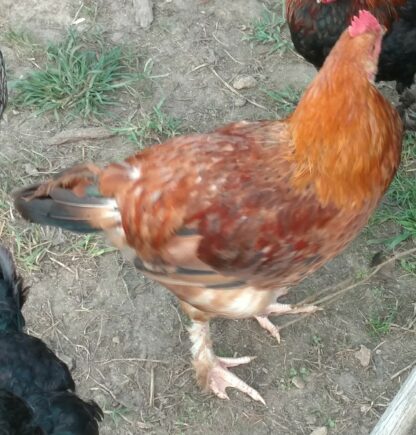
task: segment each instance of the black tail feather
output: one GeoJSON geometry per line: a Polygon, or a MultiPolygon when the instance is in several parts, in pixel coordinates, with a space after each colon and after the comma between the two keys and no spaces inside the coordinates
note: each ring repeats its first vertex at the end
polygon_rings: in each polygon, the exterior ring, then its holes
{"type": "Polygon", "coordinates": [[[45,225],[56,226],[71,231],[85,233],[100,231],[104,228],[107,222],[111,225],[115,218],[115,213],[116,209],[109,204],[110,199],[101,197],[79,197],[67,189],[61,188],[54,188],[47,197],[33,197],[34,192],[38,189],[39,185],[32,185],[14,193],[15,205],[23,218],[31,222],[45,225]],[[94,222],[102,223],[94,226],[94,222]]]}

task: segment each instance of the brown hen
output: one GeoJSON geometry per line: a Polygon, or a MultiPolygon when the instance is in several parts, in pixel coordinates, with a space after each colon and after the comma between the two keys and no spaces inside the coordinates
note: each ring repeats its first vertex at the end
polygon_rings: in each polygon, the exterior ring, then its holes
{"type": "Polygon", "coordinates": [[[234,319],[253,317],[275,337],[279,338],[278,329],[266,317],[271,314],[310,312],[316,309],[311,306],[297,307],[275,303],[276,298],[342,251],[364,226],[392,180],[399,163],[402,137],[401,122],[395,110],[373,85],[383,30],[371,13],[363,12],[342,35],[316,78],[308,88],[292,116],[282,121],[242,122],[227,125],[210,133],[175,138],[130,157],[122,163],[114,163],[102,168],[91,164],[72,168],[51,181],[25,188],[16,194],[16,207],[27,220],[77,231],[103,230],[114,245],[126,253],[140,270],[172,291],[181,301],[181,305],[193,322],[189,329],[195,368],[199,383],[222,398],[227,398],[226,387],[235,387],[264,403],[260,394],[226,369],[249,361],[253,358],[219,358],[213,353],[208,320],[218,316],[234,319]],[[352,93],[346,83],[355,85],[352,93]]]}

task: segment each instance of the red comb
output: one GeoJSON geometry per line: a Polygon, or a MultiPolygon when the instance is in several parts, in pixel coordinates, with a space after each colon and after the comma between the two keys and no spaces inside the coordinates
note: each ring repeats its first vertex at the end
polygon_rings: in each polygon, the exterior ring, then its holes
{"type": "Polygon", "coordinates": [[[365,10],[360,10],[358,16],[353,17],[351,24],[348,29],[349,33],[351,37],[355,37],[364,33],[369,32],[376,31],[378,32],[382,30],[381,26],[376,18],[369,12],[365,10]]]}

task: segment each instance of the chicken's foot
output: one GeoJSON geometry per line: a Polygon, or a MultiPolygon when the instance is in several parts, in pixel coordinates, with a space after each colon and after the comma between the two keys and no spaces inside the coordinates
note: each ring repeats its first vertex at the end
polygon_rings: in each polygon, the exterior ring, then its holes
{"type": "Polygon", "coordinates": [[[210,390],[220,398],[225,399],[229,399],[225,388],[232,387],[237,389],[248,395],[253,399],[261,402],[265,404],[264,400],[257,391],[244,382],[227,369],[233,367],[251,362],[255,357],[226,358],[218,357],[213,352],[209,329],[209,322],[193,321],[189,331],[192,344],[192,352],[194,359],[193,363],[196,371],[197,380],[204,389],[210,390]]]}
{"type": "Polygon", "coordinates": [[[313,305],[308,305],[298,306],[290,304],[273,303],[269,305],[266,309],[264,314],[255,317],[261,327],[265,329],[280,343],[280,335],[279,328],[271,322],[268,318],[269,315],[297,314],[309,313],[313,313],[322,309],[318,307],[313,305]]]}

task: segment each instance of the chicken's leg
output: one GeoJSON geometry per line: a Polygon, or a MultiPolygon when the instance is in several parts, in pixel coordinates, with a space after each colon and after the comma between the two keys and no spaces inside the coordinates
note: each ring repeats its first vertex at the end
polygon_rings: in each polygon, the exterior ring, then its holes
{"type": "Polygon", "coordinates": [[[213,391],[219,397],[223,399],[230,399],[225,391],[227,387],[233,387],[247,394],[253,399],[261,402],[265,404],[264,400],[259,393],[228,370],[228,368],[248,363],[256,357],[226,358],[217,357],[213,352],[209,329],[209,321],[194,321],[189,328],[189,332],[192,345],[193,364],[196,371],[197,380],[204,389],[213,391]]]}
{"type": "Polygon", "coordinates": [[[272,336],[276,338],[280,344],[280,335],[279,328],[271,322],[268,318],[269,315],[297,314],[308,313],[313,313],[321,309],[319,307],[311,305],[297,306],[289,304],[273,303],[268,306],[263,314],[259,316],[254,316],[262,328],[266,329],[272,336]]]}

